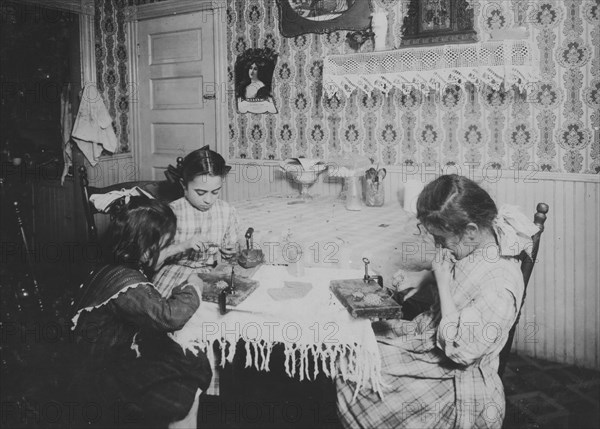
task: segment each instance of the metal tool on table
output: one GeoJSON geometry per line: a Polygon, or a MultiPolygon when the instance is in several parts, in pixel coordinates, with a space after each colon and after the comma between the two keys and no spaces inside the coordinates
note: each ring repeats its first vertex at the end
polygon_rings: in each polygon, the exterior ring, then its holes
{"type": "Polygon", "coordinates": [[[220,292],[218,299],[219,310],[222,315],[227,314],[227,307],[226,303],[228,294],[235,294],[235,285],[234,280],[235,274],[234,269],[234,265],[231,265],[231,273],[229,286],[225,289],[220,292]]]}
{"type": "Polygon", "coordinates": [[[394,319],[401,317],[401,308],[396,301],[394,301],[390,295],[390,291],[383,284],[383,276],[379,275],[369,275],[368,266],[370,262],[368,258],[362,258],[365,265],[365,272],[363,278],[352,279],[332,280],[330,283],[330,289],[339,301],[349,312],[353,317],[360,318],[367,318],[371,320],[394,319]]]}
{"type": "Polygon", "coordinates": [[[245,236],[246,240],[247,250],[251,249],[253,245],[253,234],[254,230],[251,226],[246,232],[245,236]]]}
{"type": "Polygon", "coordinates": [[[245,235],[246,241],[246,249],[241,251],[238,257],[238,263],[244,268],[252,268],[258,265],[264,261],[264,254],[262,250],[253,248],[253,236],[254,230],[251,226],[247,231],[245,235]]]}
{"type": "Polygon", "coordinates": [[[363,282],[368,283],[373,281],[377,281],[377,282],[381,287],[385,287],[383,285],[383,277],[380,275],[369,275],[368,270],[368,265],[370,264],[370,260],[368,259],[369,258],[363,257],[363,262],[365,265],[365,273],[363,277],[363,282]]]}
{"type": "Polygon", "coordinates": [[[221,315],[223,315],[227,313],[226,299],[227,292],[223,291],[219,294],[218,299],[218,301],[219,311],[221,315]]]}

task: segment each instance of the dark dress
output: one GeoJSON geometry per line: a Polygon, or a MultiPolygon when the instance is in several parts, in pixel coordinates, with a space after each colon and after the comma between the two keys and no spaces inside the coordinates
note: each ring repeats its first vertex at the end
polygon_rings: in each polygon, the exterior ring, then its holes
{"type": "Polygon", "coordinates": [[[185,351],[166,334],[183,327],[200,305],[200,299],[195,289],[189,286],[175,288],[168,299],[162,298],[145,276],[136,270],[117,266],[104,266],[92,274],[87,282],[83,284],[75,307],[77,312],[73,320],[76,341],[81,357],[81,366],[73,380],[72,391],[77,393],[79,399],[99,404],[101,416],[97,420],[115,427],[137,422],[141,419],[161,425],[179,420],[187,415],[194,400],[197,389],[207,390],[212,374],[206,355],[201,352],[197,356],[185,351]]]}

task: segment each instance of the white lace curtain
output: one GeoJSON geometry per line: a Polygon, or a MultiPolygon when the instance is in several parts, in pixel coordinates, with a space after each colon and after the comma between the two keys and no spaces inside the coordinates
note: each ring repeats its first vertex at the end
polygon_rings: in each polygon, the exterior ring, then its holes
{"type": "Polygon", "coordinates": [[[332,96],[340,91],[348,96],[357,89],[370,93],[376,88],[387,94],[392,88],[397,88],[408,93],[415,87],[421,88],[439,89],[449,85],[458,85],[462,87],[466,84],[487,85],[497,89],[503,84],[507,86],[517,85],[521,90],[530,82],[539,80],[539,62],[538,55],[528,40],[503,40],[478,43],[407,48],[390,51],[327,56],[324,60],[323,84],[326,95],[332,96]]]}

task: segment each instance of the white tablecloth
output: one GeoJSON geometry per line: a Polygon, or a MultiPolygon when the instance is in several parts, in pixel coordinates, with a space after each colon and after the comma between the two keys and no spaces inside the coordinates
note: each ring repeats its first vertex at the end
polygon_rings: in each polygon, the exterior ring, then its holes
{"type": "MultiPolygon", "coordinates": [[[[202,302],[199,310],[183,329],[173,334],[173,338],[184,348],[210,350],[216,340],[222,347],[221,365],[232,361],[235,354],[235,346],[240,338],[246,341],[246,367],[253,366],[259,370],[269,371],[271,349],[277,342],[285,345],[285,368],[288,376],[303,379],[314,379],[320,371],[330,377],[340,376],[357,383],[357,392],[362,388],[370,388],[381,393],[380,358],[374,333],[368,320],[353,318],[329,290],[329,282],[334,279],[362,278],[364,271],[320,268],[306,268],[304,276],[296,277],[291,275],[286,267],[264,265],[252,277],[261,284],[246,300],[236,307],[227,307],[231,311],[221,316],[216,303],[202,302]],[[277,301],[269,294],[268,289],[285,287],[285,281],[311,282],[313,288],[302,298],[277,301]]],[[[208,352],[209,359],[214,359],[213,353],[208,352]]],[[[219,363],[213,360],[213,366],[219,363]]]]}
{"type": "Polygon", "coordinates": [[[415,238],[412,234],[417,232],[415,216],[402,209],[399,201],[395,200],[386,201],[383,207],[365,207],[360,211],[350,211],[346,210],[344,201],[328,197],[317,197],[302,203],[294,198],[271,196],[232,203],[238,211],[242,235],[248,227],[254,227],[254,246],[263,249],[267,263],[288,263],[293,260],[297,249],[301,247],[303,255],[303,264],[307,267],[338,268],[364,270],[362,257],[370,258],[369,270],[373,273],[382,274],[386,287],[391,287],[392,276],[400,267],[405,245],[413,250],[415,238]],[[407,225],[411,225],[410,231],[406,231],[407,225]]]}

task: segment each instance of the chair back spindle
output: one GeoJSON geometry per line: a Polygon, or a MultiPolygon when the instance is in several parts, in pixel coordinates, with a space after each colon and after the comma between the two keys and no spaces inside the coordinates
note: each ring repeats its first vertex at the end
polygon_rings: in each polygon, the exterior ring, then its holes
{"type": "Polygon", "coordinates": [[[44,306],[40,291],[39,284],[38,284],[33,263],[31,259],[31,255],[27,239],[19,205],[18,201],[14,201],[14,206],[15,214],[24,248],[26,261],[29,270],[29,274],[34,290],[34,294],[36,298],[39,309],[43,312],[44,310],[44,306]]]}
{"type": "Polygon", "coordinates": [[[511,349],[515,333],[520,317],[523,306],[525,301],[527,288],[538,253],[541,235],[544,230],[544,226],[549,208],[548,204],[542,203],[537,203],[536,212],[534,216],[534,224],[538,226],[539,230],[532,238],[532,242],[531,257],[523,250],[520,255],[521,263],[521,269],[524,281],[524,289],[522,298],[516,320],[511,329],[506,343],[499,355],[499,364],[498,373],[501,378],[504,372],[511,349]]]}

